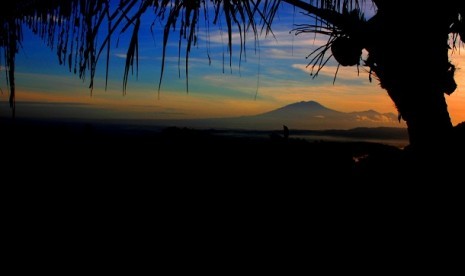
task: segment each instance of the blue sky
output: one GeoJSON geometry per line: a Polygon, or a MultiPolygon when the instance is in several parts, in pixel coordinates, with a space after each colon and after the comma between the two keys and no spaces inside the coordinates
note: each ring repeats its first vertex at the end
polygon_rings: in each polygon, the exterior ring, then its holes
{"type": "MultiPolygon", "coordinates": [[[[228,117],[258,114],[299,101],[315,100],[330,108],[346,112],[372,109],[382,112],[396,112],[394,106],[384,90],[374,80],[371,84],[362,66],[359,74],[356,67],[341,68],[333,85],[333,79],[337,64],[332,59],[316,78],[310,77],[306,57],[316,46],[324,42],[325,37],[316,37],[310,34],[296,36],[290,32],[294,24],[310,20],[285,4],[273,26],[275,37],[261,35],[258,49],[252,35],[248,36],[247,51],[239,68],[239,34],[234,35],[233,63],[230,69],[226,43],[228,35],[215,26],[211,26],[209,40],[201,22],[198,46],[192,49],[189,66],[189,93],[186,92],[186,85],[184,52],[181,53],[181,78],[178,77],[178,33],[173,33],[168,48],[165,73],[160,94],[157,91],[161,65],[162,39],[161,27],[156,28],[154,36],[149,32],[151,19],[143,22],[140,40],[139,75],[130,77],[126,95],[123,95],[123,77],[127,35],[121,35],[119,46],[113,41],[109,86],[105,92],[104,72],[105,60],[101,60],[92,97],[88,88],[89,80],[80,80],[77,75],[70,73],[67,66],[60,66],[55,52],[25,28],[23,46],[17,58],[16,80],[17,84],[17,117],[23,116],[91,119],[158,119],[228,117]],[[209,66],[206,43],[212,60],[209,66]]],[[[459,69],[456,76],[459,89],[447,99],[454,124],[465,120],[465,73],[459,69]]],[[[7,117],[11,114],[7,104],[8,92],[4,77],[0,83],[3,92],[0,96],[0,116],[7,117]]],[[[454,54],[451,60],[458,65],[465,64],[464,55],[454,54]]]]}

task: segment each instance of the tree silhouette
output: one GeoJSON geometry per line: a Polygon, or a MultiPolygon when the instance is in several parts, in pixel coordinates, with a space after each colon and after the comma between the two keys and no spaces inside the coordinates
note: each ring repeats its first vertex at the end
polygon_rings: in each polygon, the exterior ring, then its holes
{"type": "Polygon", "coordinates": [[[7,80],[10,90],[10,105],[15,112],[15,56],[19,50],[22,37],[21,29],[26,26],[43,39],[47,45],[56,49],[59,63],[67,65],[71,71],[83,78],[89,75],[91,90],[97,65],[102,55],[106,58],[107,79],[111,44],[120,33],[131,32],[131,38],[128,46],[123,83],[125,89],[128,80],[128,76],[138,64],[138,35],[141,25],[141,17],[145,14],[153,15],[153,25],[161,24],[163,28],[163,57],[159,88],[162,83],[167,43],[170,35],[177,34],[179,38],[179,50],[186,49],[186,82],[188,90],[189,54],[192,47],[197,44],[197,34],[202,20],[210,26],[222,21],[227,25],[228,49],[231,64],[233,49],[232,34],[237,31],[240,36],[240,58],[245,50],[245,41],[251,34],[255,40],[262,34],[272,34],[273,19],[283,5],[290,5],[302,10],[301,16],[308,16],[308,24],[296,26],[295,34],[306,32],[327,35],[328,42],[310,54],[310,64],[317,73],[332,56],[343,66],[367,66],[370,79],[373,75],[395,103],[400,115],[407,122],[411,147],[419,148],[443,145],[451,139],[452,127],[444,94],[450,94],[457,88],[454,79],[455,66],[449,62],[449,49],[458,47],[461,40],[465,40],[465,1],[453,0],[444,0],[434,5],[418,0],[404,1],[382,0],[330,0],[310,1],[286,0],[150,0],[24,0],[15,2],[10,10],[3,9],[0,13],[0,47],[4,49],[3,62],[7,71],[7,80]],[[364,12],[372,7],[377,13],[367,21],[364,17],[364,12]],[[362,48],[368,52],[367,59],[361,59],[362,48]]]}

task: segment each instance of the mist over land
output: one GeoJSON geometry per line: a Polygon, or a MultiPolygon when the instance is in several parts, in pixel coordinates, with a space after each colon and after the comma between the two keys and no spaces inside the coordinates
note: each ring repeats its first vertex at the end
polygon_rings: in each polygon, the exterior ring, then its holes
{"type": "Polygon", "coordinates": [[[349,112],[349,113],[337,111],[326,107],[315,101],[301,102],[294,103],[265,113],[250,116],[246,116],[226,118],[217,118],[182,120],[156,120],[157,124],[173,125],[186,127],[203,128],[221,128],[251,130],[267,130],[278,129],[285,125],[294,130],[310,130],[349,129],[363,127],[382,127],[405,128],[405,123],[399,122],[398,116],[392,113],[380,113],[373,110],[349,112]]]}
{"type": "MultiPolygon", "coordinates": [[[[195,129],[205,131],[211,134],[232,137],[251,137],[268,138],[272,136],[282,136],[283,126],[288,126],[290,138],[300,138],[312,141],[359,141],[389,144],[401,148],[408,144],[408,135],[404,122],[400,123],[396,115],[392,113],[380,113],[374,110],[347,112],[342,112],[328,108],[314,101],[302,101],[260,114],[249,116],[222,118],[188,119],[113,119],[109,116],[98,116],[99,112],[86,105],[75,105],[69,106],[50,103],[41,104],[35,103],[23,103],[19,112],[20,116],[15,120],[18,125],[31,125],[53,127],[58,127],[72,133],[79,133],[83,131],[91,131],[108,135],[139,136],[157,134],[170,127],[195,129]],[[64,108],[71,108],[74,112],[70,114],[85,114],[83,118],[69,118],[60,110],[64,108]],[[42,116],[31,116],[40,111],[42,116]],[[46,108],[49,112],[42,112],[46,108]]],[[[5,118],[6,123],[10,120],[5,118]]]]}

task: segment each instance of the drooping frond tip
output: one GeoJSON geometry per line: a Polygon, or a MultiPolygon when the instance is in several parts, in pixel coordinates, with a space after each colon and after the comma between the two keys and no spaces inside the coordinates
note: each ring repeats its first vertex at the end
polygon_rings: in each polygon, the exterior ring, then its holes
{"type": "MultiPolygon", "coordinates": [[[[152,12],[155,19],[163,25],[163,54],[159,86],[160,90],[165,68],[168,40],[173,30],[179,33],[179,46],[186,40],[186,78],[188,78],[189,55],[192,47],[197,45],[199,28],[202,18],[206,25],[211,23],[220,27],[225,25],[227,32],[227,47],[229,55],[229,63],[231,67],[233,51],[233,33],[238,31],[240,39],[239,61],[244,53],[247,34],[251,29],[255,40],[260,32],[270,33],[272,22],[282,2],[286,2],[299,7],[304,1],[257,0],[253,1],[222,0],[212,1],[188,0],[153,0],[149,1],[127,0],[21,0],[16,2],[12,10],[0,12],[3,33],[0,44],[5,51],[5,65],[9,70],[9,83],[13,85],[14,76],[13,65],[17,45],[11,49],[13,43],[7,42],[12,39],[17,42],[21,40],[20,29],[22,25],[26,26],[43,39],[47,46],[55,49],[59,63],[68,66],[69,70],[83,79],[90,75],[89,88],[93,88],[97,65],[102,52],[106,52],[106,85],[108,80],[108,76],[111,42],[111,38],[131,29],[132,35],[128,46],[123,81],[123,90],[126,88],[129,74],[138,63],[138,35],[143,15],[152,12]],[[14,28],[17,35],[13,37],[8,35],[14,28]]],[[[343,6],[358,5],[360,1],[315,1],[316,7],[338,9],[343,6]]],[[[14,100],[14,90],[10,91],[14,100]]]]}

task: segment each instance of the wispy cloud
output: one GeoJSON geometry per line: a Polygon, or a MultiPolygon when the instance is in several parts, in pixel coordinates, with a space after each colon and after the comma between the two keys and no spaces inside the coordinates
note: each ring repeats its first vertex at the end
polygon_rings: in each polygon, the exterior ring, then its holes
{"type": "Polygon", "coordinates": [[[393,121],[392,118],[389,117],[385,115],[379,114],[381,115],[370,116],[366,116],[358,115],[356,119],[357,121],[362,122],[367,122],[384,123],[392,123],[397,121],[393,121]]]}
{"type": "Polygon", "coordinates": [[[317,47],[326,44],[329,38],[326,36],[311,34],[303,34],[295,35],[295,33],[287,31],[279,31],[274,33],[273,31],[274,37],[269,37],[262,39],[260,44],[263,46],[272,47],[283,47],[288,48],[292,47],[297,48],[303,47],[301,48],[309,49],[317,47]]]}
{"type": "Polygon", "coordinates": [[[266,49],[261,52],[263,57],[267,58],[280,59],[290,60],[294,59],[303,60],[305,55],[302,51],[296,52],[298,51],[293,51],[289,49],[282,49],[273,48],[269,49],[266,49]]]}
{"type": "MultiPolygon", "coordinates": [[[[140,60],[148,60],[155,59],[158,57],[152,56],[139,55],[138,58],[140,60]]],[[[118,58],[125,59],[127,58],[127,54],[125,53],[116,53],[112,55],[118,58]]]]}
{"type": "MultiPolygon", "coordinates": [[[[304,35],[306,34],[296,35],[287,31],[277,31],[273,32],[274,36],[270,35],[266,36],[262,35],[258,37],[260,43],[256,44],[254,33],[250,32],[246,33],[246,37],[242,39],[251,47],[257,46],[271,48],[282,48],[289,49],[293,46],[297,51],[300,47],[303,50],[308,51],[322,45],[326,44],[328,39],[326,36],[318,35],[304,35]]],[[[199,33],[199,40],[204,42],[199,43],[200,45],[207,41],[210,46],[216,47],[227,45],[228,43],[228,35],[226,32],[216,31],[211,31],[208,36],[204,33],[199,33]]],[[[233,32],[231,36],[232,45],[240,45],[241,39],[241,34],[237,32],[233,32]]]]}
{"type": "Polygon", "coordinates": [[[127,58],[127,54],[118,53],[113,55],[116,56],[116,57],[126,59],[127,58]]]}
{"type": "MultiPolygon", "coordinates": [[[[369,78],[368,77],[367,73],[361,68],[358,72],[356,67],[344,67],[342,66],[337,69],[337,66],[325,66],[319,71],[318,75],[326,76],[334,78],[336,76],[337,79],[348,80],[352,80],[364,78],[364,80],[369,78]],[[337,76],[336,74],[337,71],[337,76]]],[[[297,69],[309,74],[313,71],[312,70],[311,66],[307,66],[306,64],[292,64],[292,68],[297,69]]],[[[316,73],[316,69],[312,72],[316,73]]]]}
{"type": "Polygon", "coordinates": [[[226,75],[206,75],[202,77],[203,81],[211,86],[217,87],[218,91],[233,90],[242,93],[249,96],[253,98],[255,94],[257,86],[257,82],[258,74],[256,78],[254,78],[249,75],[248,77],[242,77],[238,75],[232,75],[228,74],[226,75]],[[239,82],[242,85],[238,85],[239,82]]]}

